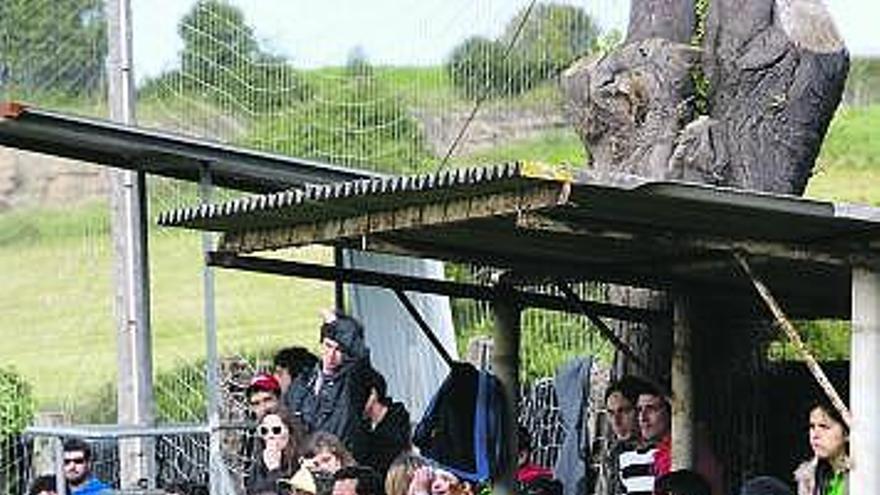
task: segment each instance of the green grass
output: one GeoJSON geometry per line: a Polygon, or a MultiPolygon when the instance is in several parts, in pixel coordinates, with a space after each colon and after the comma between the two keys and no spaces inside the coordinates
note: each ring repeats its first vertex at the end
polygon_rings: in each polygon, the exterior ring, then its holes
{"type": "MultiPolygon", "coordinates": [[[[0,330],[0,362],[21,372],[34,386],[35,396],[42,407],[63,407],[96,393],[103,384],[116,378],[116,346],[112,302],[112,258],[106,204],[102,202],[71,210],[42,210],[0,215],[0,232],[4,233],[0,248],[0,314],[4,314],[0,330]]],[[[217,270],[218,343],[222,354],[271,349],[296,343],[313,348],[317,346],[318,309],[332,306],[332,288],[330,284],[230,271],[217,270]]],[[[181,362],[205,356],[203,324],[200,236],[196,233],[161,229],[150,236],[153,352],[155,370],[168,369],[181,362]]],[[[296,253],[297,259],[326,262],[331,258],[326,249],[309,249],[296,253]]]]}
{"type": "Polygon", "coordinates": [[[805,195],[818,199],[865,204],[880,206],[880,105],[858,108],[846,108],[839,110],[831,124],[805,195]]]}
{"type": "Polygon", "coordinates": [[[526,160],[539,161],[551,164],[567,164],[573,166],[583,166],[586,162],[587,156],[582,143],[572,130],[553,129],[528,137],[511,141],[489,148],[458,156],[453,157],[452,163],[458,165],[494,164],[520,160],[526,160]]]}

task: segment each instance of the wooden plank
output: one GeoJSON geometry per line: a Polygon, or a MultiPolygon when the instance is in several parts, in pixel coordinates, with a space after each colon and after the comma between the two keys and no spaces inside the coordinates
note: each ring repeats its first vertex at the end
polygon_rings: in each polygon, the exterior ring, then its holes
{"type": "Polygon", "coordinates": [[[450,223],[471,219],[516,214],[527,211],[554,206],[565,199],[562,195],[565,189],[562,183],[547,182],[534,184],[515,191],[504,191],[473,197],[456,198],[424,204],[403,205],[378,211],[359,212],[319,221],[288,225],[283,227],[229,232],[223,236],[219,249],[227,252],[247,253],[264,250],[277,249],[358,237],[379,233],[450,223]]]}

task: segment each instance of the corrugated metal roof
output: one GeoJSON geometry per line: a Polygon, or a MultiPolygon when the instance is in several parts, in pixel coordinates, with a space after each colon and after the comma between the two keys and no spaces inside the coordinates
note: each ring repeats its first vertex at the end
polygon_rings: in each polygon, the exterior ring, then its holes
{"type": "Polygon", "coordinates": [[[522,163],[507,163],[488,167],[452,169],[437,173],[358,180],[329,184],[311,184],[304,187],[271,194],[244,197],[223,203],[178,209],[161,213],[158,219],[158,225],[224,231],[285,226],[299,219],[311,221],[324,217],[360,211],[361,206],[375,209],[386,205],[386,198],[393,198],[387,204],[398,204],[404,197],[424,203],[430,201],[441,193],[448,199],[457,195],[477,195],[513,187],[531,179],[522,174],[522,163]],[[350,206],[341,211],[333,208],[343,202],[350,206]],[[369,198],[368,202],[356,203],[357,198],[369,198]],[[306,211],[302,209],[307,205],[316,207],[306,211]],[[318,209],[317,205],[322,203],[325,210],[318,209]],[[304,215],[295,215],[296,211],[302,211],[304,215]]]}
{"type": "Polygon", "coordinates": [[[712,295],[720,301],[754,300],[754,292],[730,254],[745,251],[791,313],[803,316],[848,316],[850,271],[853,263],[880,263],[880,209],[841,207],[827,202],[686,183],[628,180],[619,186],[598,183],[585,172],[514,163],[485,168],[454,170],[412,177],[399,177],[312,187],[161,214],[160,224],[225,232],[220,250],[246,252],[321,242],[422,257],[487,264],[539,277],[564,277],[600,280],[638,286],[678,289],[712,295]]]}
{"type": "Polygon", "coordinates": [[[213,183],[222,187],[259,193],[278,191],[305,184],[356,180],[385,175],[310,160],[245,149],[218,142],[149,129],[124,125],[104,120],[71,115],[34,108],[12,102],[0,103],[0,145],[130,170],[140,170],[151,174],[199,183],[203,166],[210,170],[213,183]]]}

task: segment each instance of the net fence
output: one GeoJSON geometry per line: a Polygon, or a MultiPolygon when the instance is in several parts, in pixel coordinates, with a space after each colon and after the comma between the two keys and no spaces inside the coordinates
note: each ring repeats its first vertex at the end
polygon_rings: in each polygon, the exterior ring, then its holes
{"type": "MultiPolygon", "coordinates": [[[[587,156],[563,115],[556,85],[558,75],[575,57],[615,43],[627,12],[612,0],[582,2],[438,1],[354,7],[331,1],[322,9],[290,1],[202,1],[192,2],[132,2],[138,125],[257,149],[391,173],[429,172],[440,168],[524,160],[581,164],[587,156]]],[[[106,168],[3,148],[0,152],[0,336],[0,370],[6,375],[0,389],[0,493],[22,493],[28,480],[51,466],[51,448],[18,434],[24,426],[115,425],[117,346],[113,314],[113,258],[106,168]]],[[[0,99],[21,101],[49,109],[100,118],[107,118],[107,14],[103,0],[10,0],[0,3],[0,99]]],[[[160,424],[206,422],[205,348],[201,240],[197,234],[149,226],[153,358],[156,416],[160,424]]],[[[334,306],[333,284],[224,271],[216,272],[216,307],[224,422],[244,419],[243,386],[254,372],[271,368],[272,354],[282,346],[296,344],[317,350],[318,310],[334,306]]],[[[550,463],[559,435],[548,377],[573,355],[598,354],[608,363],[611,350],[582,317],[530,310],[524,314],[523,377],[530,386],[526,421],[541,427],[539,457],[550,463]]],[[[156,438],[158,464],[161,480],[184,479],[202,484],[208,466],[206,438],[197,435],[156,438]]],[[[152,176],[148,182],[148,216],[200,202],[197,185],[152,176]]],[[[488,306],[456,300],[453,311],[460,351],[474,339],[486,338],[493,324],[488,306]]],[[[287,259],[331,264],[331,249],[307,248],[278,254],[287,259]]],[[[100,449],[101,474],[115,481],[115,446],[100,449]]],[[[448,279],[478,281],[480,268],[448,267],[448,279]]],[[[242,192],[216,189],[212,201],[236,198],[242,192]]],[[[226,464],[239,467],[242,461],[230,453],[226,464]]]]}

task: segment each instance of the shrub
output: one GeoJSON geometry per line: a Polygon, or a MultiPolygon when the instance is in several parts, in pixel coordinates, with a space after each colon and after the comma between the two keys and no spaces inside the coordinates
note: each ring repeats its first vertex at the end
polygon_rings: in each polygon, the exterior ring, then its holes
{"type": "Polygon", "coordinates": [[[0,368],[0,439],[21,433],[32,421],[35,410],[35,403],[30,384],[19,374],[14,369],[0,368]]]}
{"type": "Polygon", "coordinates": [[[351,70],[339,77],[328,77],[318,88],[313,98],[281,115],[257,120],[244,141],[246,145],[294,156],[397,173],[410,173],[419,171],[429,159],[422,131],[400,98],[381,84],[362,63],[356,72],[351,70]]]}

